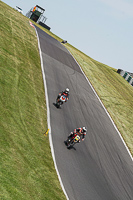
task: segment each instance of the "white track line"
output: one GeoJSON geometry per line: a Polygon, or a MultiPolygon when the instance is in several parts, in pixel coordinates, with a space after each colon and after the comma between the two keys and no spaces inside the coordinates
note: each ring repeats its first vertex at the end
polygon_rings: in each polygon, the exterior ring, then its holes
{"type": "Polygon", "coordinates": [[[113,120],[108,112],[105,107],[98,95],[95,90],[86,76],[81,67],[78,63],[77,61],[73,56],[69,50],[67,49],[74,59],[78,65],[80,69],[87,81],[91,87],[96,96],[100,102],[104,109],[106,113],[110,119],[117,132],[121,139],[124,145],[127,150],[127,151],[129,154],[132,161],[133,161],[133,158],[124,140],[116,126],[113,120]]]}
{"type": "Polygon", "coordinates": [[[42,53],[40,45],[40,42],[36,28],[35,29],[38,41],[39,55],[40,53],[41,66],[43,78],[44,85],[45,91],[46,100],[47,112],[47,120],[49,132],[49,138],[51,150],[54,163],[55,167],[60,183],[60,184],[65,195],[67,200],[69,200],[68,196],[66,192],[62,181],[58,170],[55,158],[55,155],[53,145],[51,131],[50,117],[50,113],[49,104],[48,97],[47,88],[45,75],[44,70],[43,64],[42,53]]]}

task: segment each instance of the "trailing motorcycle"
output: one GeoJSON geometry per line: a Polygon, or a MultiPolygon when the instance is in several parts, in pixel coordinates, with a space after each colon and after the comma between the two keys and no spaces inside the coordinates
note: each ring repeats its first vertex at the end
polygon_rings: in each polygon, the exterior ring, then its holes
{"type": "Polygon", "coordinates": [[[66,102],[67,99],[65,95],[61,95],[60,97],[56,99],[56,107],[59,108],[60,108],[63,103],[66,102]]]}
{"type": "Polygon", "coordinates": [[[74,145],[80,141],[80,136],[78,134],[74,134],[72,137],[68,137],[68,138],[65,143],[66,143],[68,149],[72,148],[74,145]]]}

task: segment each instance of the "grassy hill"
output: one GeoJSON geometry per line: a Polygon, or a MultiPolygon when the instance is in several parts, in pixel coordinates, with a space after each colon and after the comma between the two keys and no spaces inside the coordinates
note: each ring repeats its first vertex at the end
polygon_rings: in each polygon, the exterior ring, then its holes
{"type": "MultiPolygon", "coordinates": [[[[1,23],[0,28],[0,94],[0,126],[1,140],[0,144],[1,148],[0,152],[1,166],[0,164],[1,182],[0,197],[2,200],[17,199],[33,200],[44,199],[56,200],[65,199],[65,197],[60,186],[54,165],[50,150],[48,136],[43,136],[47,129],[47,117],[44,88],[40,64],[40,59],[38,49],[38,45],[35,31],[29,24],[29,19],[19,13],[2,2],[0,0],[0,19],[1,23]]],[[[132,127],[133,109],[133,87],[128,84],[120,75],[116,73],[116,69],[107,66],[92,59],[69,44],[65,44],[65,45],[77,60],[97,92],[121,133],[131,152],[133,155],[133,131],[132,127]]],[[[62,41],[62,39],[41,27],[40,27],[59,41],[62,41]]]]}
{"type": "Polygon", "coordinates": [[[1,135],[0,150],[1,154],[0,157],[1,161],[0,170],[1,177],[0,184],[0,199],[5,200],[34,200],[48,199],[53,200],[64,200],[65,198],[64,193],[63,193],[55,170],[50,148],[48,136],[44,136],[44,134],[47,130],[47,116],[44,89],[40,64],[40,59],[38,49],[38,45],[35,31],[29,24],[29,20],[25,17],[16,11],[0,1],[0,18],[1,22],[0,29],[0,101],[0,131],[1,135]]]}

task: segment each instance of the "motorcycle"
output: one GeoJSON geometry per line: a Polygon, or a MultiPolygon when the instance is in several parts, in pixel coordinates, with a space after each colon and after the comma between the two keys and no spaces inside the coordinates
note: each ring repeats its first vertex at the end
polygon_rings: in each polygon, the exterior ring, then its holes
{"type": "Polygon", "coordinates": [[[72,137],[68,137],[67,141],[66,139],[66,144],[68,149],[72,148],[74,145],[80,141],[80,136],[78,134],[74,134],[72,137]]]}
{"type": "Polygon", "coordinates": [[[61,95],[60,97],[56,99],[56,104],[57,108],[60,108],[63,103],[67,101],[65,100],[67,100],[65,95],[61,95]]]}

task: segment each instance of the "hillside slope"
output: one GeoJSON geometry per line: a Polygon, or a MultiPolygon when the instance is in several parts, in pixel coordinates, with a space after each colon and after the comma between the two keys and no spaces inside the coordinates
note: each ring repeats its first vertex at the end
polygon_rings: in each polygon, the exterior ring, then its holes
{"type": "Polygon", "coordinates": [[[16,11],[0,1],[0,18],[1,22],[0,29],[0,94],[0,131],[1,135],[0,150],[1,154],[0,155],[1,162],[0,169],[0,174],[1,178],[0,183],[0,199],[7,200],[11,199],[15,200],[19,199],[30,200],[47,199],[64,200],[65,198],[55,170],[50,148],[48,136],[44,136],[44,134],[47,130],[47,113],[45,100],[45,96],[40,63],[40,58],[38,50],[38,44],[35,31],[29,24],[29,20],[25,17],[16,11]]]}

